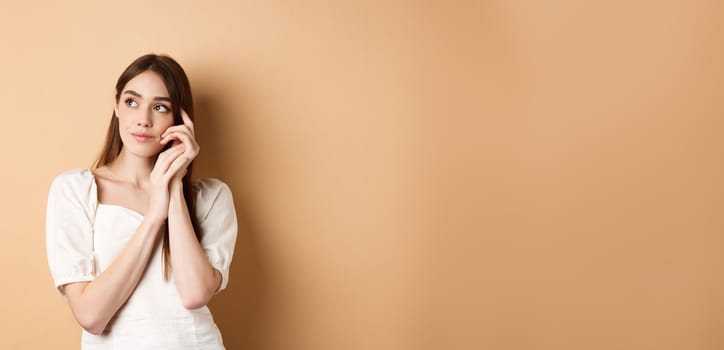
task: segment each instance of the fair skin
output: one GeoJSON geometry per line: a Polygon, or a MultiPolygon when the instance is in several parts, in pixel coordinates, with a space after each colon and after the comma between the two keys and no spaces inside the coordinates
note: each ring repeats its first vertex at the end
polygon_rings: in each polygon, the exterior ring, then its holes
{"type": "Polygon", "coordinates": [[[171,272],[184,307],[191,309],[205,306],[221,284],[221,273],[211,266],[194,232],[184,198],[182,180],[187,167],[199,152],[199,147],[195,140],[194,125],[186,113],[182,111],[184,124],[174,126],[170,100],[164,82],[157,73],[147,71],[136,76],[127,83],[114,110],[119,120],[119,131],[124,145],[118,157],[107,165],[94,170],[100,203],[119,205],[144,215],[142,222],[111,264],[91,282],[79,282],[67,284],[61,287],[79,324],[90,333],[101,334],[115,314],[131,295],[141,279],[148,263],[163,235],[164,220],[168,219],[171,272]],[[173,144],[168,150],[160,152],[169,141],[173,144]]]}

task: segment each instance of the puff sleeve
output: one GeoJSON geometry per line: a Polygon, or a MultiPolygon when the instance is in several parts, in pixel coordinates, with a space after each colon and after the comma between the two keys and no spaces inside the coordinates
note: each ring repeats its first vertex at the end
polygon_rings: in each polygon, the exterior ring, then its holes
{"type": "Polygon", "coordinates": [[[89,198],[93,193],[92,180],[80,170],[64,172],[56,177],[51,184],[47,201],[46,216],[46,245],[49,268],[56,288],[62,294],[59,287],[70,282],[92,281],[95,277],[95,266],[93,254],[93,216],[89,198]]]}
{"type": "Polygon", "coordinates": [[[229,278],[229,270],[234,250],[238,228],[235,208],[231,191],[225,183],[216,179],[205,179],[198,182],[198,191],[196,204],[199,215],[199,224],[201,232],[200,241],[202,247],[209,260],[210,264],[221,273],[222,281],[217,293],[226,288],[229,278]]]}

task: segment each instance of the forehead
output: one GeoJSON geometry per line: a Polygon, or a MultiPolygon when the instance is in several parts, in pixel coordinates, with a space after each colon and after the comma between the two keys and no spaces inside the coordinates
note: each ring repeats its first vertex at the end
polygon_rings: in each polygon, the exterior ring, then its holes
{"type": "Polygon", "coordinates": [[[145,98],[162,97],[168,97],[169,95],[165,84],[160,75],[152,71],[145,71],[128,81],[123,91],[132,90],[140,94],[145,98]]]}

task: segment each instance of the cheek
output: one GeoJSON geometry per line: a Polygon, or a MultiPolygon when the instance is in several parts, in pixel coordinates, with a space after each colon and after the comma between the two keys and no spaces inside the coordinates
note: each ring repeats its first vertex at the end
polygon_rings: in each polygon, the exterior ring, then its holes
{"type": "Polygon", "coordinates": [[[174,121],[172,117],[170,118],[164,118],[160,120],[159,120],[158,124],[162,130],[166,131],[165,130],[174,125],[174,121]]]}
{"type": "Polygon", "coordinates": [[[172,117],[168,117],[167,118],[166,117],[162,123],[166,126],[169,127],[174,125],[174,118],[172,117]]]}
{"type": "Polygon", "coordinates": [[[132,125],[131,118],[123,117],[124,116],[120,116],[118,117],[119,123],[119,127],[124,130],[129,129],[132,125]]]}
{"type": "Polygon", "coordinates": [[[132,113],[132,111],[130,110],[125,106],[122,105],[117,108],[116,114],[118,121],[119,125],[126,125],[130,122],[132,113]]]}

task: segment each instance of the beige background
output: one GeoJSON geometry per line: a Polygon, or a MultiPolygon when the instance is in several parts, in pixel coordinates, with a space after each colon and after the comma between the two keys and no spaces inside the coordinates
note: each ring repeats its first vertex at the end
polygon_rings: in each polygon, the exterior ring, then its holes
{"type": "Polygon", "coordinates": [[[229,287],[210,304],[230,349],[724,349],[724,137],[724,48],[724,2],[699,0],[644,1],[500,1],[469,2],[425,1],[286,1],[148,1],[104,2],[4,1],[0,7],[0,156],[2,161],[0,215],[1,296],[0,349],[77,349],[80,333],[64,300],[55,293],[47,267],[44,242],[45,201],[50,180],[62,170],[89,166],[100,148],[111,109],[114,81],[132,59],[147,52],[170,53],[188,70],[197,103],[200,154],[197,175],[222,178],[233,189],[241,228],[229,287]]]}

